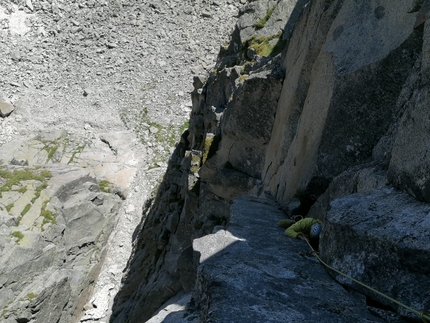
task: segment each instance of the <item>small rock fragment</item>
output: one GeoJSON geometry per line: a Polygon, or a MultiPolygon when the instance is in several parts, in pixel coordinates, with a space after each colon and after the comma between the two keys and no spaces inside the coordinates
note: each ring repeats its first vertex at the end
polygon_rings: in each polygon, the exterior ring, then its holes
{"type": "Polygon", "coordinates": [[[12,105],[6,102],[0,100],[0,116],[3,118],[7,117],[14,111],[15,107],[12,105]]]}

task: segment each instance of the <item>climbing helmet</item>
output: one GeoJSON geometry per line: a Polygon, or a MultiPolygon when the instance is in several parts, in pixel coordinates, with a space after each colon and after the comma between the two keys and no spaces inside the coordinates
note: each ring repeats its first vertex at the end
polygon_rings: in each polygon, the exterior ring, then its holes
{"type": "Polygon", "coordinates": [[[316,223],[311,226],[310,234],[310,238],[317,238],[321,232],[322,228],[321,224],[317,223],[316,223]]]}

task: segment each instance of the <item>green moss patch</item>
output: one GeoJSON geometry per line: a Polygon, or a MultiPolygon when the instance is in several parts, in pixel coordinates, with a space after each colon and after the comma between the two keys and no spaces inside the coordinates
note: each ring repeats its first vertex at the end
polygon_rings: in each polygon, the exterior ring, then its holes
{"type": "Polygon", "coordinates": [[[46,209],[47,204],[51,201],[49,200],[45,200],[42,205],[41,210],[40,216],[43,217],[43,221],[42,226],[45,224],[49,223],[56,224],[56,215],[52,212],[51,211],[46,209]]]}
{"type": "Polygon", "coordinates": [[[78,146],[72,153],[72,155],[69,160],[68,163],[69,164],[71,164],[74,160],[76,156],[77,155],[79,154],[84,150],[85,146],[86,145],[81,145],[83,146],[78,146]]]}
{"type": "Polygon", "coordinates": [[[189,123],[188,121],[186,122],[180,127],[179,132],[181,134],[182,136],[182,134],[185,130],[189,128],[189,123]]]}
{"type": "Polygon", "coordinates": [[[193,173],[197,173],[200,167],[201,159],[201,157],[197,155],[193,154],[192,153],[191,160],[191,164],[190,171],[193,173]]]}
{"type": "Polygon", "coordinates": [[[284,48],[286,44],[286,41],[281,40],[282,32],[276,34],[268,37],[264,36],[259,37],[253,36],[245,41],[244,52],[245,53],[248,48],[253,48],[259,56],[269,56],[273,57],[280,53],[284,48]],[[277,40],[276,44],[274,40],[277,40]]]}
{"type": "Polygon", "coordinates": [[[34,293],[30,292],[32,293],[27,294],[27,296],[28,300],[32,301],[33,299],[37,298],[38,295],[34,293]]]}
{"type": "Polygon", "coordinates": [[[24,237],[24,235],[19,231],[13,231],[11,235],[16,238],[18,239],[18,244],[24,237]]]}
{"type": "Polygon", "coordinates": [[[5,206],[7,212],[11,212],[9,211],[14,207],[14,203],[12,203],[5,206]]]}
{"type": "Polygon", "coordinates": [[[260,29],[264,27],[266,23],[270,18],[273,13],[274,9],[275,11],[276,6],[269,8],[266,13],[264,17],[259,20],[258,22],[253,25],[255,28],[260,29]]]}
{"type": "Polygon", "coordinates": [[[250,76],[246,75],[241,75],[239,78],[239,82],[242,83],[250,76]]]}
{"type": "Polygon", "coordinates": [[[58,149],[60,147],[61,143],[62,142],[58,141],[62,139],[60,137],[59,140],[42,140],[40,141],[44,143],[43,151],[44,149],[47,153],[47,158],[46,162],[48,162],[51,160],[55,153],[58,149]]]}
{"type": "Polygon", "coordinates": [[[42,191],[43,190],[46,188],[47,188],[48,184],[46,183],[42,183],[42,184],[36,187],[35,193],[31,201],[31,203],[33,203],[39,198],[42,191]]]}
{"type": "Polygon", "coordinates": [[[203,164],[205,163],[208,157],[210,149],[212,145],[214,138],[214,136],[207,136],[205,139],[203,152],[202,163],[203,164]]]}
{"type": "Polygon", "coordinates": [[[31,204],[27,204],[21,212],[20,215],[23,216],[30,210],[31,206],[31,204]]]}
{"type": "MultiPolygon", "coordinates": [[[[10,191],[14,185],[19,185],[21,181],[30,180],[36,180],[42,182],[44,182],[52,176],[52,175],[49,171],[43,170],[41,172],[37,172],[36,169],[32,169],[28,168],[24,169],[17,169],[11,172],[4,169],[0,168],[0,177],[7,181],[0,187],[0,193],[3,192],[10,191]]],[[[18,190],[24,190],[22,187],[18,190]]]]}
{"type": "Polygon", "coordinates": [[[101,191],[107,193],[111,193],[110,184],[111,184],[110,182],[106,180],[103,180],[99,182],[99,186],[101,191]]]}

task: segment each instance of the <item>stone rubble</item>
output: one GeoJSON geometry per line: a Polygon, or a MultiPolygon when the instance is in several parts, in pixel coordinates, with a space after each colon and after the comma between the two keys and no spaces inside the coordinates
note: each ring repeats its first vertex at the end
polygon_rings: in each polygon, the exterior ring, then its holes
{"type": "MultiPolygon", "coordinates": [[[[109,179],[128,188],[127,197],[119,213],[117,227],[108,242],[109,251],[106,257],[94,295],[86,306],[82,322],[107,322],[112,299],[116,293],[131,250],[131,236],[142,215],[142,206],[158,183],[181,132],[186,128],[191,108],[190,93],[193,89],[191,77],[195,74],[204,75],[213,68],[221,44],[225,41],[245,0],[154,1],[114,0],[93,1],[39,0],[0,0],[0,73],[3,77],[0,81],[0,147],[5,164],[10,161],[3,153],[7,146],[33,139],[39,134],[43,135],[52,130],[64,130],[69,138],[77,142],[83,138],[97,146],[104,145],[122,155],[121,146],[112,148],[113,142],[126,140],[130,130],[138,140],[127,152],[137,163],[116,165],[117,176],[109,179]],[[137,170],[121,173],[121,167],[137,170]],[[120,182],[124,175],[129,179],[126,184],[120,182]],[[101,138],[102,133],[110,134],[111,138],[101,138]],[[15,109],[4,110],[12,105],[15,109]]],[[[89,156],[81,153],[81,163],[93,155],[88,149],[89,156]]],[[[102,166],[97,176],[106,176],[102,166]]],[[[106,169],[111,166],[104,163],[106,169]]]]}

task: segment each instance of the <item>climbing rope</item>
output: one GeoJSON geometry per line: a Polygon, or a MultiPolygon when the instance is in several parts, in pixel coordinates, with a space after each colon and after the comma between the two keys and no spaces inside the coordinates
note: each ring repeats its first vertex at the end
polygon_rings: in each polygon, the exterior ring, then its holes
{"type": "Polygon", "coordinates": [[[308,245],[312,250],[314,255],[324,266],[337,273],[344,276],[358,284],[368,289],[381,296],[402,307],[414,313],[419,316],[421,320],[425,323],[428,323],[427,319],[428,320],[430,321],[430,314],[426,312],[422,311],[421,312],[414,309],[394,299],[363,283],[351,277],[332,267],[327,264],[320,258],[318,254],[309,243],[308,239],[304,239],[308,245]]]}

